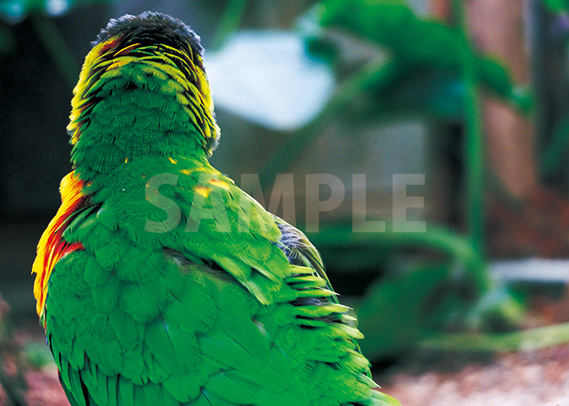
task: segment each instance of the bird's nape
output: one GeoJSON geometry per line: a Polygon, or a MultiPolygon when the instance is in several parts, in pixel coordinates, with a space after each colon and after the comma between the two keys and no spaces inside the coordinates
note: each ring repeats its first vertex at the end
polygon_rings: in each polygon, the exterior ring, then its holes
{"type": "Polygon", "coordinates": [[[124,16],[112,21],[99,33],[93,47],[86,58],[74,94],[68,130],[73,146],[72,159],[80,177],[86,181],[110,168],[119,166],[125,161],[147,156],[170,156],[178,154],[190,155],[204,153],[207,158],[216,147],[220,132],[215,120],[214,108],[208,81],[203,65],[202,55],[203,51],[197,35],[181,21],[159,13],[146,12],[138,16],[124,16]]]}

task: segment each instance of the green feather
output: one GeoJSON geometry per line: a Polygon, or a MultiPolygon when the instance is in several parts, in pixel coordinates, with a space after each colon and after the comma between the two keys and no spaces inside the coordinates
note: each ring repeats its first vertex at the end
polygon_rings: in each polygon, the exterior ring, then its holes
{"type": "Polygon", "coordinates": [[[117,305],[119,298],[121,287],[119,279],[113,276],[112,276],[103,284],[92,289],[92,297],[95,305],[98,311],[102,313],[106,313],[110,311],[117,305]]]}
{"type": "Polygon", "coordinates": [[[230,402],[223,399],[218,396],[210,391],[203,389],[200,397],[196,401],[192,403],[192,406],[238,406],[236,403],[230,402]]]}
{"type": "Polygon", "coordinates": [[[85,264],[84,273],[84,278],[88,285],[92,288],[101,286],[106,283],[111,275],[111,272],[103,268],[97,261],[95,257],[90,255],[87,259],[85,264]]]}
{"type": "Polygon", "coordinates": [[[134,401],[135,401],[134,396],[135,386],[132,381],[121,376],[118,383],[118,403],[122,406],[137,406],[134,401]]]}

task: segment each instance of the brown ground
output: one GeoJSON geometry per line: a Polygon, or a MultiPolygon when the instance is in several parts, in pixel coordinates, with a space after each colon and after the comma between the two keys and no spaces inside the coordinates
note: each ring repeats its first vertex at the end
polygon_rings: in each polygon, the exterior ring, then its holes
{"type": "Polygon", "coordinates": [[[383,383],[383,390],[401,401],[404,406],[425,406],[429,405],[446,406],[569,406],[569,344],[534,352],[522,352],[497,355],[490,363],[481,364],[477,363],[465,364],[457,370],[450,372],[430,371],[414,374],[404,370],[398,372],[387,382],[383,383]]]}
{"type": "MultiPolygon", "coordinates": [[[[404,406],[563,406],[569,405],[569,344],[533,352],[510,353],[488,356],[482,361],[478,360],[462,361],[449,354],[438,357],[431,355],[427,361],[424,356],[415,356],[391,368],[390,372],[382,375],[376,374],[376,379],[382,383],[383,391],[399,399],[404,406]],[[449,371],[449,364],[453,364],[449,371]]],[[[40,369],[28,369],[24,372],[28,387],[25,393],[25,398],[29,406],[59,406],[68,405],[58,380],[55,367],[51,364],[40,369]]],[[[44,342],[42,338],[19,332],[18,336],[25,340],[44,342]]],[[[8,405],[3,400],[0,392],[0,405],[8,405]]]]}

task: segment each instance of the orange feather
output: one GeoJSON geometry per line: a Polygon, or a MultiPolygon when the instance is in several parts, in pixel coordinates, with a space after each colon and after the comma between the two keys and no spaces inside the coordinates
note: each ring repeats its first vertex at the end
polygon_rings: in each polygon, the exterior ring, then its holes
{"type": "Polygon", "coordinates": [[[37,249],[38,254],[34,262],[32,269],[32,273],[36,273],[36,277],[34,285],[34,295],[37,301],[37,312],[41,319],[43,316],[48,287],[48,283],[50,275],[55,265],[62,257],[71,252],[83,249],[82,244],[78,242],[74,243],[69,243],[64,240],[62,236],[74,213],[79,209],[85,206],[86,197],[81,191],[85,182],[77,178],[72,171],[62,179],[60,190],[62,198],[62,204],[40,239],[37,249]]]}

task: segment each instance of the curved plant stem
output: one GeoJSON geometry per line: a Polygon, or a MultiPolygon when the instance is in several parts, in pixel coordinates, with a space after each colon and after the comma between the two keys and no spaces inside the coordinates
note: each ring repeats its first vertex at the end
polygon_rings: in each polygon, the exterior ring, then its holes
{"type": "Polygon", "coordinates": [[[398,64],[392,60],[386,60],[385,55],[373,59],[358,72],[344,82],[317,117],[289,137],[277,152],[261,170],[259,175],[262,188],[269,186],[274,180],[277,174],[287,169],[297,158],[331,123],[335,116],[373,83],[390,83],[389,78],[397,72],[398,64]]]}
{"type": "MultiPolygon", "coordinates": [[[[484,226],[485,222],[484,211],[484,190],[483,186],[484,172],[484,151],[479,89],[477,85],[476,68],[476,59],[469,38],[469,30],[464,8],[464,0],[452,0],[453,14],[458,27],[459,38],[462,43],[460,50],[461,65],[466,86],[466,91],[464,103],[465,107],[465,117],[466,139],[464,155],[466,167],[466,179],[467,223],[469,236],[473,249],[484,257],[484,226]]],[[[489,279],[486,271],[482,268],[474,276],[479,289],[483,292],[489,288],[489,279]]]]}
{"type": "Polygon", "coordinates": [[[243,15],[248,4],[248,0],[228,0],[225,10],[214,37],[213,44],[213,49],[219,49],[223,44],[238,28],[243,15]]]}
{"type": "Polygon", "coordinates": [[[444,253],[465,267],[468,271],[473,273],[480,272],[480,269],[485,267],[485,263],[468,241],[455,233],[443,227],[430,226],[426,232],[418,233],[392,232],[353,232],[344,225],[323,227],[320,232],[307,234],[311,241],[320,248],[325,247],[329,249],[361,246],[378,247],[386,247],[395,251],[410,247],[428,250],[434,252],[444,253]]]}
{"type": "Polygon", "coordinates": [[[567,343],[569,342],[569,323],[548,326],[525,330],[506,333],[486,334],[479,334],[459,333],[453,334],[435,333],[430,337],[421,342],[420,346],[424,348],[444,350],[465,351],[503,352],[507,351],[528,350],[535,350],[567,343]]]}
{"type": "Polygon", "coordinates": [[[69,87],[73,89],[79,77],[79,64],[73,54],[67,43],[55,25],[52,19],[42,16],[38,14],[32,13],[30,19],[39,37],[56,64],[63,76],[69,87]]]}

